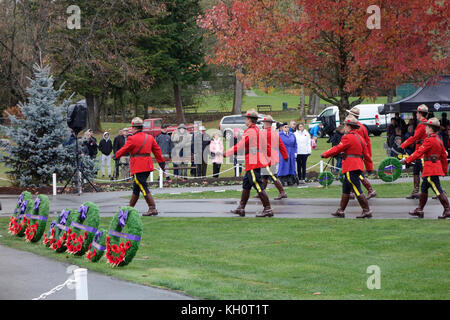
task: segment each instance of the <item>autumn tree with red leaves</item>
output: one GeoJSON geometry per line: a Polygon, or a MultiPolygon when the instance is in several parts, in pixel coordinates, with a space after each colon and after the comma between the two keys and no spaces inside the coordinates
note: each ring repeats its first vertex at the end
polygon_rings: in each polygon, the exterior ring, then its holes
{"type": "Polygon", "coordinates": [[[208,62],[233,67],[242,67],[246,77],[254,80],[269,79],[294,84],[303,84],[324,100],[339,107],[341,120],[347,115],[344,111],[360,103],[366,98],[375,98],[381,90],[390,89],[405,81],[423,82],[429,78],[449,71],[448,39],[448,8],[444,1],[428,0],[337,0],[333,1],[325,0],[232,0],[225,2],[220,2],[199,18],[198,23],[217,39],[215,53],[208,62]],[[370,10],[374,5],[379,9],[378,26],[373,26],[374,12],[370,10]],[[357,97],[351,102],[350,97],[357,97]]]}

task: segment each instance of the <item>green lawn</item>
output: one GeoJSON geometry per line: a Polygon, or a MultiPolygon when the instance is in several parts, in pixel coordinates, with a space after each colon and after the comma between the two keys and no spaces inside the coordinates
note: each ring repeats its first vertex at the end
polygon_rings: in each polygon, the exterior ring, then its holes
{"type": "MultiPolygon", "coordinates": [[[[282,110],[283,102],[288,102],[288,108],[297,108],[300,103],[300,95],[291,94],[291,92],[280,89],[276,89],[269,93],[266,93],[259,89],[253,89],[253,90],[257,96],[253,97],[244,95],[242,103],[242,110],[245,111],[251,108],[255,108],[259,105],[271,105],[273,111],[277,111],[282,110]]],[[[211,95],[203,98],[198,107],[198,112],[205,112],[208,110],[217,110],[223,112],[231,112],[233,103],[232,100],[221,102],[219,96],[211,95]]],[[[364,100],[364,104],[381,103],[387,103],[387,97],[377,97],[374,101],[368,99],[364,100]]],[[[305,96],[305,104],[309,104],[309,96],[305,96]]],[[[320,104],[331,104],[328,102],[321,99],[320,104]]],[[[356,100],[358,98],[351,98],[350,101],[356,100]]]]}
{"type": "MultiPolygon", "coordinates": [[[[450,284],[448,273],[450,269],[450,235],[447,221],[415,220],[370,220],[322,219],[281,219],[197,218],[157,218],[143,219],[143,240],[134,261],[128,266],[121,268],[111,268],[103,258],[96,265],[81,257],[54,253],[39,243],[27,243],[23,239],[7,235],[8,218],[0,218],[0,244],[35,253],[126,280],[148,285],[153,285],[182,291],[186,294],[207,299],[448,299],[450,284]],[[369,275],[366,268],[373,265],[379,266],[381,273],[381,290],[369,290],[366,285],[369,275]]],[[[110,218],[102,218],[101,227],[109,226],[110,218]]]]}

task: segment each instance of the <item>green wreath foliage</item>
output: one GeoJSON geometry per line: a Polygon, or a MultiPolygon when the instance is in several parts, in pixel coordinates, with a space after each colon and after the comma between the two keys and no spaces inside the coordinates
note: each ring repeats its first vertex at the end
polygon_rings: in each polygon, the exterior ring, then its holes
{"type": "Polygon", "coordinates": [[[342,167],[339,171],[338,175],[339,179],[339,180],[342,184],[343,182],[344,184],[345,176],[342,172],[342,167]]]}
{"type": "Polygon", "coordinates": [[[88,250],[86,254],[86,258],[92,262],[96,262],[100,260],[104,254],[106,250],[106,240],[108,232],[107,230],[103,229],[97,231],[96,236],[95,234],[94,239],[89,245],[88,250]]]}
{"type": "Polygon", "coordinates": [[[68,237],[66,241],[67,252],[76,255],[80,256],[84,254],[88,250],[89,246],[94,238],[96,232],[98,228],[100,221],[99,207],[95,203],[91,202],[85,202],[76,213],[70,225],[71,233],[68,237]],[[82,213],[80,212],[84,206],[88,207],[87,213],[84,219],[82,213]]]}
{"type": "Polygon", "coordinates": [[[318,179],[319,183],[323,186],[328,186],[332,184],[334,179],[334,175],[330,172],[328,171],[324,171],[319,174],[318,179]]]}
{"type": "Polygon", "coordinates": [[[71,222],[76,218],[77,212],[73,210],[69,209],[63,209],[60,215],[57,220],[54,220],[51,224],[49,229],[46,235],[44,235],[44,244],[58,253],[65,252],[67,248],[66,243],[67,237],[72,233],[70,226],[71,222]],[[68,211],[68,215],[65,222],[61,221],[63,216],[66,211],[68,211]]]}
{"type": "Polygon", "coordinates": [[[19,197],[16,207],[14,210],[13,214],[10,218],[9,228],[9,232],[20,237],[24,237],[26,228],[25,214],[28,214],[33,207],[32,196],[30,192],[24,191],[19,197]]]}
{"type": "Polygon", "coordinates": [[[378,168],[378,176],[382,181],[387,182],[392,182],[398,179],[400,176],[402,172],[402,166],[400,162],[397,158],[392,157],[388,157],[381,162],[378,168]],[[386,172],[385,168],[389,166],[394,166],[395,169],[389,173],[386,173],[386,172]]]}
{"type": "Polygon", "coordinates": [[[114,266],[124,266],[130,263],[136,254],[139,247],[140,241],[129,239],[113,235],[118,233],[131,235],[140,239],[142,232],[142,223],[140,215],[138,211],[132,207],[125,206],[125,207],[120,208],[120,212],[115,215],[111,222],[106,240],[106,248],[107,246],[106,254],[107,262],[114,266]],[[119,223],[119,213],[129,211],[125,225],[122,227],[119,223]]]}
{"type": "Polygon", "coordinates": [[[40,240],[45,231],[49,214],[50,203],[49,198],[45,195],[38,195],[32,207],[31,214],[27,214],[25,219],[27,219],[27,225],[25,233],[27,242],[36,242],[40,240]]]}

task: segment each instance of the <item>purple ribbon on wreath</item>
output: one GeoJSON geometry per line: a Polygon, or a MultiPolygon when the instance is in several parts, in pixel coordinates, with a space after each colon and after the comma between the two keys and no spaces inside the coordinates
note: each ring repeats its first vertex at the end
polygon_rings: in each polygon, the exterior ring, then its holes
{"type": "Polygon", "coordinates": [[[28,204],[28,200],[23,202],[22,202],[20,206],[20,210],[22,214],[24,214],[26,210],[28,204]]]}
{"type": "Polygon", "coordinates": [[[118,216],[119,222],[118,220],[118,225],[121,229],[122,228],[125,226],[128,216],[128,210],[122,211],[121,209],[118,216]]]}
{"type": "Polygon", "coordinates": [[[36,198],[35,202],[34,203],[34,210],[37,211],[39,210],[39,205],[40,207],[41,200],[40,198],[36,198]]]}
{"type": "Polygon", "coordinates": [[[87,206],[89,205],[81,205],[78,211],[80,214],[80,220],[83,221],[85,220],[88,212],[89,207],[87,206]]]}
{"type": "Polygon", "coordinates": [[[22,193],[19,197],[17,205],[18,206],[14,209],[14,213],[17,213],[19,207],[20,209],[22,202],[24,198],[24,194],[22,193]]]}
{"type": "Polygon", "coordinates": [[[98,230],[95,234],[94,238],[94,242],[99,243],[100,243],[101,238],[103,233],[101,230],[98,230]]]}
{"type": "Polygon", "coordinates": [[[64,210],[61,212],[60,219],[60,224],[65,225],[67,221],[68,215],[69,217],[70,211],[68,210],[64,210]]]}

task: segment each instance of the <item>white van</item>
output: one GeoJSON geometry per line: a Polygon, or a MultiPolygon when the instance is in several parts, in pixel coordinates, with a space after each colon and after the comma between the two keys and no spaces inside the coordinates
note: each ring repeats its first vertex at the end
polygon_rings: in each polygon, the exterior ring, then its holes
{"type": "MultiPolygon", "coordinates": [[[[391,114],[383,115],[379,113],[379,108],[384,106],[382,104],[361,104],[357,106],[360,111],[359,121],[367,127],[369,134],[373,134],[375,136],[379,136],[382,132],[386,131],[387,127],[390,123],[391,119],[391,114]]],[[[317,118],[312,119],[311,123],[309,125],[309,130],[316,126],[321,122],[316,119],[322,116],[330,116],[335,115],[336,123],[336,127],[339,126],[339,111],[337,106],[331,106],[326,108],[319,114],[317,118]]]]}

